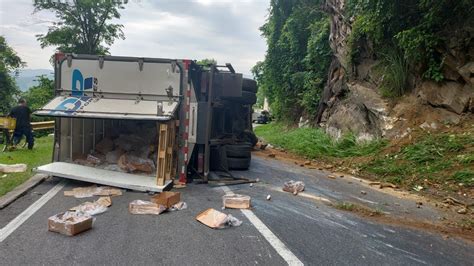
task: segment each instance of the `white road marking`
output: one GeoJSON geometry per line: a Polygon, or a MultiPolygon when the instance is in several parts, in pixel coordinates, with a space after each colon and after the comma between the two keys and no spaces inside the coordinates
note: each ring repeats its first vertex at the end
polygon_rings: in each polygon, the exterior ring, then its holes
{"type": "MultiPolygon", "coordinates": [[[[250,210],[246,209],[241,209],[242,212],[246,217],[263,236],[270,244],[281,257],[290,265],[304,265],[286,246],[258,217],[250,210]]],[[[226,186],[221,186],[224,192],[229,195],[235,194],[226,186]]]]}
{"type": "Polygon", "coordinates": [[[0,243],[2,242],[20,226],[26,221],[37,211],[44,205],[53,197],[65,186],[66,182],[63,180],[45,194],[26,209],[9,223],[4,227],[0,231],[0,243]]]}

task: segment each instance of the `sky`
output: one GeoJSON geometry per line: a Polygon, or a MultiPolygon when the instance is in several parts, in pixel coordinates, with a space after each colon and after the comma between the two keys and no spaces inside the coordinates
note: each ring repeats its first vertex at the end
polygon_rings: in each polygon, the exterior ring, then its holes
{"type": "MultiPolygon", "coordinates": [[[[124,9],[120,11],[122,16],[118,22],[124,25],[125,40],[117,39],[110,49],[111,55],[146,57],[194,59],[215,58],[220,64],[231,63],[237,71],[249,76],[251,67],[258,61],[263,60],[266,49],[266,43],[258,28],[265,23],[268,16],[269,0],[129,0],[124,9]]],[[[47,11],[33,12],[33,0],[0,0],[0,34],[4,36],[9,44],[27,64],[27,68],[32,69],[42,68],[51,69],[49,58],[56,51],[54,47],[41,48],[34,35],[46,33],[48,28],[55,19],[54,14],[47,11]]]]}

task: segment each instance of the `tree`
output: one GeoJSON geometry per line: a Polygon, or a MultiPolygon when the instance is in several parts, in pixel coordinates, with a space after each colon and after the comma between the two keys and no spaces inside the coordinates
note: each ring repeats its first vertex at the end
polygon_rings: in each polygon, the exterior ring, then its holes
{"type": "Polygon", "coordinates": [[[14,103],[15,97],[20,92],[11,73],[17,74],[18,69],[24,67],[26,65],[17,54],[7,43],[4,36],[0,36],[0,114],[7,114],[14,103]]]}
{"type": "Polygon", "coordinates": [[[273,0],[270,3],[269,16],[267,21],[260,29],[267,42],[267,51],[264,61],[256,64],[252,71],[259,84],[260,92],[259,98],[268,97],[273,114],[280,120],[291,123],[297,122],[301,115],[311,116],[316,110],[322,90],[323,90],[331,57],[331,50],[329,44],[329,25],[328,16],[321,11],[320,7],[323,0],[306,1],[302,0],[289,0],[285,1],[273,0]]]}
{"type": "Polygon", "coordinates": [[[124,25],[118,24],[110,23],[110,19],[119,19],[120,15],[119,10],[124,8],[121,1],[105,0],[98,1],[94,0],[53,1],[45,1],[37,0],[34,2],[35,12],[42,10],[49,10],[54,12],[58,22],[54,22],[49,28],[46,34],[35,35],[43,48],[49,46],[56,46],[61,52],[70,52],[86,54],[108,54],[110,49],[106,46],[112,45],[116,38],[125,39],[122,29],[124,25]]]}
{"type": "Polygon", "coordinates": [[[37,76],[38,85],[30,87],[26,92],[22,93],[22,97],[26,100],[31,109],[34,110],[41,108],[53,98],[54,98],[54,81],[50,79],[45,75],[37,76]]]}
{"type": "Polygon", "coordinates": [[[215,64],[217,64],[217,61],[215,59],[211,58],[212,59],[206,58],[201,60],[198,60],[196,63],[201,66],[203,67],[203,69],[209,70],[210,66],[210,65],[215,64]]]}

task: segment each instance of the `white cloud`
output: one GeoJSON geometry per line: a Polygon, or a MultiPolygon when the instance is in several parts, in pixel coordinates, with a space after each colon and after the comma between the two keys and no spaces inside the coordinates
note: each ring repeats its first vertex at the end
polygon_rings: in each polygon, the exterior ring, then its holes
{"type": "MultiPolygon", "coordinates": [[[[194,0],[182,1],[160,0],[156,1],[146,0],[131,0],[121,12],[122,16],[117,22],[124,25],[125,40],[117,40],[111,48],[112,55],[195,59],[214,58],[220,63],[231,62],[237,71],[249,75],[251,67],[258,61],[263,59],[266,47],[258,29],[265,21],[267,14],[268,0],[239,1],[221,0],[194,0]]],[[[34,35],[44,33],[55,18],[51,12],[43,11],[33,14],[32,0],[0,0],[0,34],[5,35],[10,44],[28,64],[28,68],[50,68],[49,58],[55,49],[50,47],[41,49],[34,35]]]]}

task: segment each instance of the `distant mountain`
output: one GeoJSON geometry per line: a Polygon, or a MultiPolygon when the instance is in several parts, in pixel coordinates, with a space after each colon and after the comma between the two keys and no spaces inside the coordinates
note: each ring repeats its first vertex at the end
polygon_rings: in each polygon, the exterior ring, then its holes
{"type": "Polygon", "coordinates": [[[19,71],[19,75],[15,77],[16,82],[18,86],[22,91],[26,91],[27,90],[32,86],[34,86],[38,84],[37,80],[36,82],[37,76],[44,75],[45,75],[52,79],[54,78],[53,70],[47,69],[23,69],[19,71]]]}

